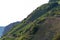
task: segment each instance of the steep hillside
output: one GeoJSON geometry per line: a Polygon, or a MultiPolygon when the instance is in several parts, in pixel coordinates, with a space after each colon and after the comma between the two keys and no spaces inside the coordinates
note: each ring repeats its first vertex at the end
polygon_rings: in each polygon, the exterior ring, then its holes
{"type": "Polygon", "coordinates": [[[49,3],[47,3],[41,6],[36,9],[26,18],[19,24],[18,24],[14,27],[5,35],[0,39],[3,40],[60,40],[60,6],[59,2],[60,0],[56,0],[54,1],[50,0],[49,3]],[[56,1],[58,2],[55,2],[56,1]],[[52,2],[53,2],[53,3],[52,4],[52,2]]]}

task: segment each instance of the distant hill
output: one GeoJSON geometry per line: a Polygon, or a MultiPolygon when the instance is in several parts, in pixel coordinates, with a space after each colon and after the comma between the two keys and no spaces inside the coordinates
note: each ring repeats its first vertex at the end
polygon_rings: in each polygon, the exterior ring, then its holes
{"type": "Polygon", "coordinates": [[[3,34],[4,28],[4,27],[0,26],[0,39],[3,34]]]}
{"type": "Polygon", "coordinates": [[[22,23],[20,23],[15,26],[0,39],[3,40],[60,40],[60,0],[50,0],[49,2],[37,8],[29,15],[27,15],[29,16],[20,22],[22,23]]]}
{"type": "Polygon", "coordinates": [[[11,23],[4,28],[4,30],[3,35],[4,35],[11,29],[15,26],[20,23],[19,21],[17,22],[11,23]]]}

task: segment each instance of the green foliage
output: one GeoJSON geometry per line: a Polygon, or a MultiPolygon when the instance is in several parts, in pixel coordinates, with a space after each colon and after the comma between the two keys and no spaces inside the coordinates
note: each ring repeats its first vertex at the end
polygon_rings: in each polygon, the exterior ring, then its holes
{"type": "Polygon", "coordinates": [[[60,40],[60,34],[57,33],[52,40],[60,40]]]}
{"type": "MultiPolygon", "coordinates": [[[[55,28],[57,24],[58,24],[60,23],[54,23],[54,21],[51,19],[60,15],[60,6],[56,3],[51,3],[53,4],[49,3],[47,4],[45,4],[40,7],[39,7],[35,10],[26,18],[19,24],[12,28],[7,34],[3,36],[1,40],[51,40],[53,39],[52,38],[57,30],[53,29],[55,28]],[[53,22],[50,23],[50,20],[52,20],[53,22]]],[[[54,37],[53,40],[55,40],[55,38],[57,39],[56,40],[60,37],[60,36],[57,37],[54,37]]],[[[59,26],[60,26],[60,25],[57,25],[59,26]]]]}

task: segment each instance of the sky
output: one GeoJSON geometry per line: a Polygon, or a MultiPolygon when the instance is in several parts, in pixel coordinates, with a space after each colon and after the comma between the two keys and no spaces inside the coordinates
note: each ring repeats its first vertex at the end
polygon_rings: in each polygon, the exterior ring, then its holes
{"type": "Polygon", "coordinates": [[[25,18],[34,10],[39,6],[41,6],[41,5],[46,3],[50,0],[0,0],[0,26],[4,26],[3,27],[9,24],[14,22],[23,20],[25,18]]]}

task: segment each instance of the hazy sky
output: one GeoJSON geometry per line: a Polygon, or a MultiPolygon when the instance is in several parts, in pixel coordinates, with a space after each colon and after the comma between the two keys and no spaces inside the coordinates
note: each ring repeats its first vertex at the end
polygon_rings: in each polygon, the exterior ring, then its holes
{"type": "Polygon", "coordinates": [[[27,15],[28,15],[35,9],[39,6],[43,4],[48,2],[48,0],[0,0],[0,26],[5,26],[13,22],[20,21],[27,17],[27,15]]]}

